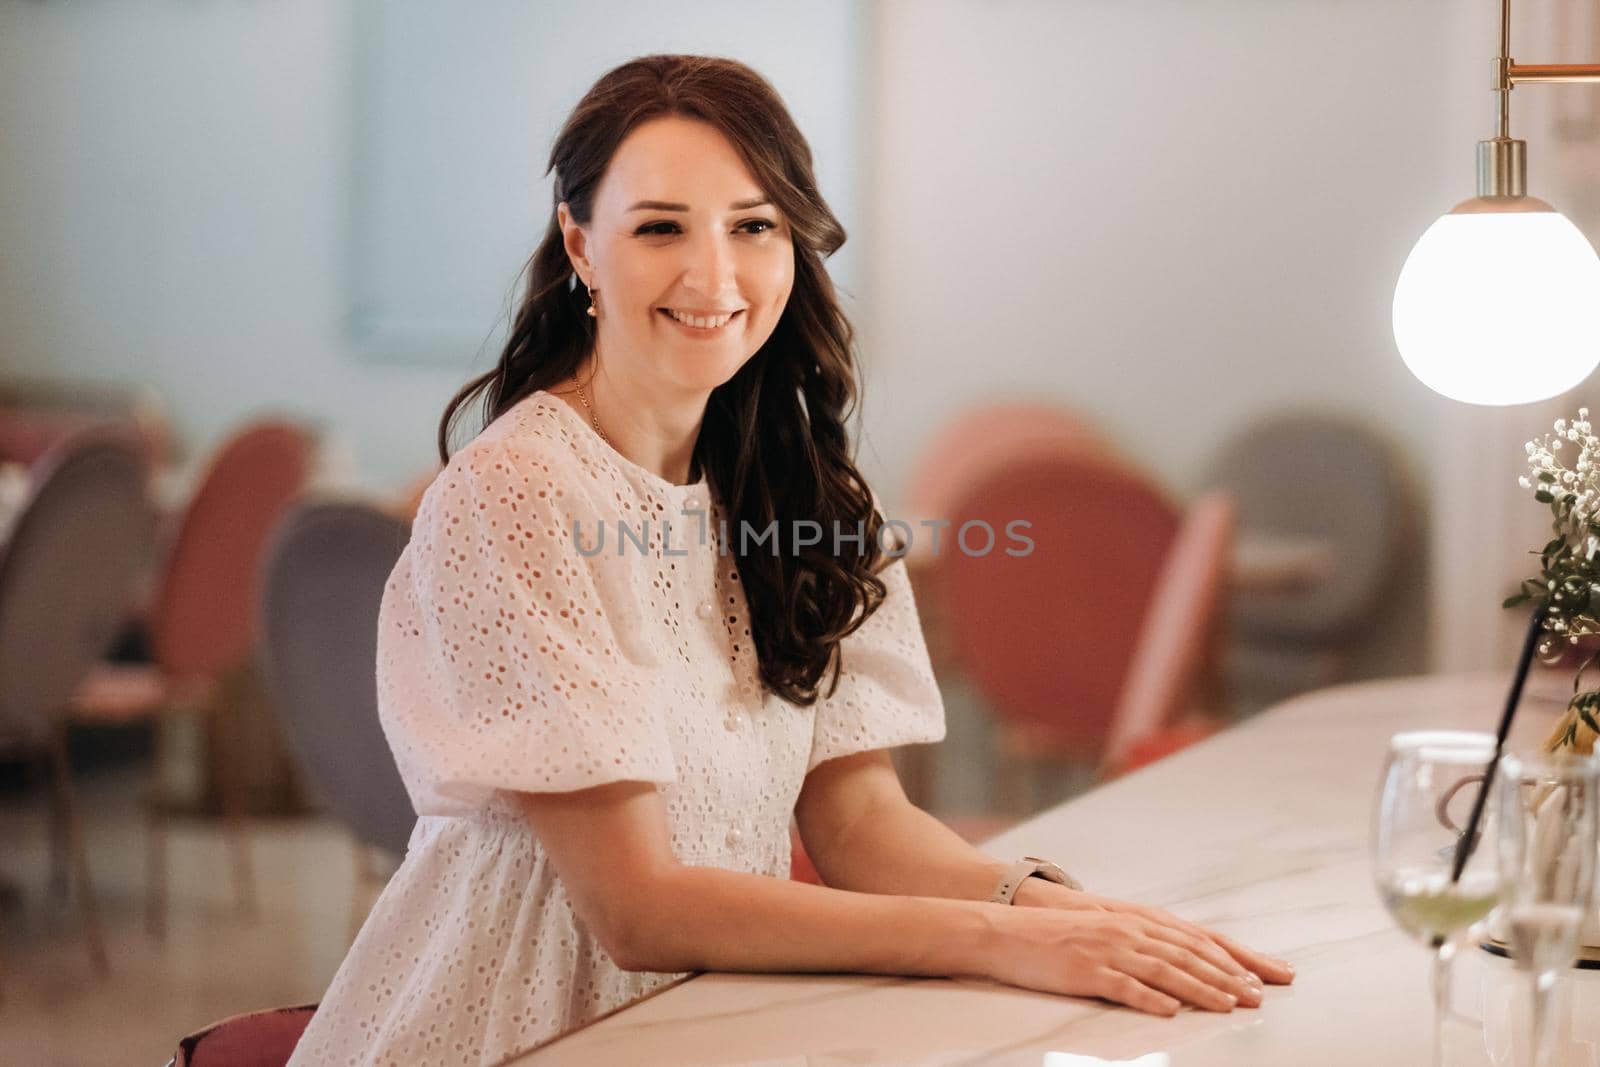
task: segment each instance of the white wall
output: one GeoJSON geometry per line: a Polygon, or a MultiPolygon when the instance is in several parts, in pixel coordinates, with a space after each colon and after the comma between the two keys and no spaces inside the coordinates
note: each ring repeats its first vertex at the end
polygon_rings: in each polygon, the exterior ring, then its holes
{"type": "Polygon", "coordinates": [[[876,235],[871,352],[881,383],[875,393],[876,442],[892,481],[940,420],[982,395],[1043,395],[1082,408],[1180,487],[1191,487],[1222,436],[1259,414],[1297,405],[1354,413],[1388,429],[1415,459],[1423,454],[1440,401],[1409,375],[1395,352],[1388,321],[1393,284],[1410,246],[1437,214],[1470,192],[1472,139],[1466,128],[1459,5],[1435,0],[1344,2],[1217,0],[1099,0],[981,4],[917,0],[885,5],[880,36],[881,100],[873,203],[876,235]]]}
{"type": "MultiPolygon", "coordinates": [[[[1457,525],[1515,513],[1501,475],[1455,447],[1469,437],[1496,457],[1542,427],[1546,412],[1502,415],[1499,445],[1406,374],[1387,324],[1393,283],[1409,246],[1436,215],[1471,192],[1473,142],[1489,131],[1493,4],[1433,0],[889,0],[877,10],[870,93],[861,94],[869,191],[846,224],[869,256],[859,313],[868,377],[864,463],[887,499],[896,499],[918,449],[942,419],[985,395],[1049,396],[1086,410],[1180,490],[1193,487],[1212,448],[1252,417],[1289,405],[1362,415],[1392,434],[1417,468],[1443,471],[1431,499],[1457,525]]],[[[386,489],[431,462],[434,422],[445,399],[494,354],[463,350],[455,367],[366,360],[345,334],[351,155],[349,5],[306,0],[251,3],[99,2],[0,5],[0,358],[7,373],[151,382],[167,395],[190,446],[203,450],[247,412],[279,407],[329,421],[350,438],[363,480],[386,489]]],[[[1600,233],[1600,196],[1592,182],[1600,91],[1573,86],[1537,89],[1527,125],[1534,184],[1591,234],[1600,233]]],[[[1498,543],[1444,544],[1453,599],[1440,605],[1453,631],[1494,602],[1499,572],[1517,570],[1524,533],[1505,527],[1498,543]]],[[[1527,61],[1600,59],[1600,44],[1574,3],[1521,14],[1527,61]]],[[[1496,656],[1494,636],[1467,660],[1496,656]]]]}
{"type": "Polygon", "coordinates": [[[429,424],[466,369],[398,368],[353,360],[341,327],[344,297],[340,276],[348,156],[344,14],[340,6],[305,0],[264,4],[150,2],[0,5],[0,341],[8,371],[31,376],[150,382],[166,396],[188,445],[203,451],[242,417],[263,410],[285,410],[330,421],[352,439],[361,469],[386,484],[399,482],[430,460],[429,424]]]}
{"type": "MultiPolygon", "coordinates": [[[[854,104],[865,94],[867,5],[857,0],[698,0],[691,6],[596,0],[575,4],[521,0],[475,0],[469,9],[449,4],[347,0],[354,5],[353,53],[355,126],[349,283],[356,305],[352,318],[360,350],[381,360],[418,359],[460,365],[463,353],[502,349],[522,286],[513,283],[549,223],[553,179],[544,176],[552,142],[572,108],[601,73],[637,55],[659,52],[694,52],[730,56],[750,64],[776,87],[811,144],[820,191],[841,218],[859,218],[861,111],[854,104]]],[[[830,265],[836,284],[854,292],[860,272],[860,242],[851,240],[830,265]]]]}
{"type": "MultiPolygon", "coordinates": [[[[843,103],[864,94],[847,74],[857,49],[852,0],[832,0],[825,20],[775,0],[759,5],[720,0],[679,16],[657,5],[512,3],[476,7],[480,33],[450,25],[469,11],[450,5],[373,8],[362,0],[255,3],[91,2],[0,5],[0,373],[147,384],[163,393],[190,450],[202,454],[243,418],[269,409],[320,421],[349,446],[359,481],[380,490],[402,486],[434,463],[436,422],[449,397],[499,356],[497,310],[513,290],[521,255],[483,237],[481,214],[457,219],[502,271],[477,272],[477,297],[454,286],[465,251],[430,223],[449,211],[448,195],[522,197],[545,210],[550,192],[541,172],[556,128],[589,83],[616,63],[643,51],[703,51],[749,59],[790,93],[829,154],[818,175],[846,210],[855,205],[856,131],[843,103]],[[432,152],[432,174],[360,171],[370,183],[351,188],[358,168],[406,162],[404,120],[357,127],[356,61],[385,46],[357,33],[393,36],[381,58],[418,54],[417,34],[430,34],[462,64],[481,46],[483,69],[464,72],[443,64],[417,70],[460,115],[411,128],[432,152]],[[407,226],[409,216],[383,204],[351,206],[357,190],[392,196],[410,192],[417,242],[392,241],[375,226],[407,226]],[[353,269],[409,249],[430,261],[418,269],[372,271],[380,284],[350,283],[353,269]],[[446,348],[435,331],[407,353],[391,328],[415,308],[425,327],[443,320],[446,348]],[[358,298],[388,351],[349,329],[358,298]],[[506,99],[540,98],[543,110],[521,122],[505,114],[506,99]],[[430,269],[441,271],[437,300],[425,303],[416,287],[430,269]],[[479,325],[462,327],[462,307],[481,312],[479,325]],[[525,46],[520,75],[507,41],[525,46]]],[[[382,69],[368,89],[379,103],[428,95],[382,69]]],[[[528,233],[527,210],[512,209],[505,229],[528,233]]]]}

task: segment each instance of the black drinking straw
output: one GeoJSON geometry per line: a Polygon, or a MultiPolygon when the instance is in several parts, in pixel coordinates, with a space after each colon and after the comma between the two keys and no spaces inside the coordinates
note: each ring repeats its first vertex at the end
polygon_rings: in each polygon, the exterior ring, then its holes
{"type": "Polygon", "coordinates": [[[1544,606],[1540,606],[1533,613],[1504,710],[1497,731],[1494,752],[1486,769],[1482,785],[1473,805],[1466,827],[1456,847],[1451,878],[1451,884],[1458,883],[1464,867],[1473,850],[1485,805],[1495,778],[1497,768],[1543,626],[1546,614],[1544,606]]]}

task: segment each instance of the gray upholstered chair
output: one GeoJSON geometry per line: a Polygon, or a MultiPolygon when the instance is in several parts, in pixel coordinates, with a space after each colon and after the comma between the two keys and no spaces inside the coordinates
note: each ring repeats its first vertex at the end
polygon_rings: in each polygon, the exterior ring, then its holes
{"type": "Polygon", "coordinates": [[[1232,595],[1229,610],[1231,680],[1236,693],[1262,692],[1261,704],[1349,678],[1359,645],[1368,637],[1402,561],[1415,546],[1420,533],[1419,510],[1394,449],[1370,428],[1355,420],[1325,414],[1287,413],[1258,422],[1226,443],[1212,460],[1204,485],[1227,490],[1237,503],[1240,540],[1320,543],[1325,564],[1303,581],[1265,589],[1240,588],[1232,595]]]}
{"type": "Polygon", "coordinates": [[[91,956],[99,971],[107,968],[104,940],[67,753],[65,712],[72,693],[111,645],[133,605],[154,550],[155,516],[149,499],[147,462],[135,437],[111,430],[89,429],[72,433],[53,443],[33,467],[33,489],[0,544],[0,747],[49,761],[55,782],[55,869],[58,882],[67,882],[65,866],[68,856],[83,912],[91,956]]]}
{"type": "MultiPolygon", "coordinates": [[[[394,857],[403,854],[416,818],[377,717],[376,656],[378,613],[387,580],[410,536],[407,522],[365,502],[306,498],[290,509],[275,531],[264,564],[262,587],[261,653],[265,674],[293,751],[307,782],[330,812],[355,834],[359,892],[370,889],[374,874],[368,849],[375,848],[394,857]]],[[[364,914],[365,908],[358,898],[353,914],[364,914]]]]}

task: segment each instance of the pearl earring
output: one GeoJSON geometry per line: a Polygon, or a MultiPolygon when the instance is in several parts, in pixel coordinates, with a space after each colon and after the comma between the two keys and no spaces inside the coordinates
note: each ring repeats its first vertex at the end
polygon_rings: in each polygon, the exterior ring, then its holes
{"type": "Polygon", "coordinates": [[[597,307],[596,302],[598,290],[591,287],[589,290],[590,303],[587,309],[587,314],[591,317],[597,317],[597,307]]]}

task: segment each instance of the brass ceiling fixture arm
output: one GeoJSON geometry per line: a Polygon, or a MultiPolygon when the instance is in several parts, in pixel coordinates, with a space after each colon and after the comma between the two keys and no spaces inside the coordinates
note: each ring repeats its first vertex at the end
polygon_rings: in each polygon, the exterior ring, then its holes
{"type": "Polygon", "coordinates": [[[1510,56],[1510,0],[1501,0],[1500,25],[1500,50],[1496,61],[1495,90],[1500,96],[1500,126],[1498,137],[1509,137],[1508,127],[1509,93],[1517,84],[1600,83],[1600,64],[1518,64],[1510,56]]]}
{"type": "Polygon", "coordinates": [[[1600,64],[1562,64],[1540,65],[1518,64],[1510,57],[1510,0],[1500,0],[1500,51],[1494,62],[1494,90],[1497,96],[1497,133],[1495,138],[1477,143],[1477,199],[1458,205],[1457,210],[1551,210],[1541,201],[1534,201],[1526,196],[1526,142],[1510,137],[1510,92],[1517,84],[1600,83],[1600,64]],[[1527,204],[1507,204],[1508,200],[1527,201],[1527,204]],[[1486,198],[1493,198],[1490,205],[1481,203],[1486,198]]]}
{"type": "Polygon", "coordinates": [[[1513,86],[1520,84],[1588,83],[1600,83],[1600,64],[1556,64],[1542,65],[1520,64],[1512,62],[1507,65],[1507,80],[1513,86]]]}

